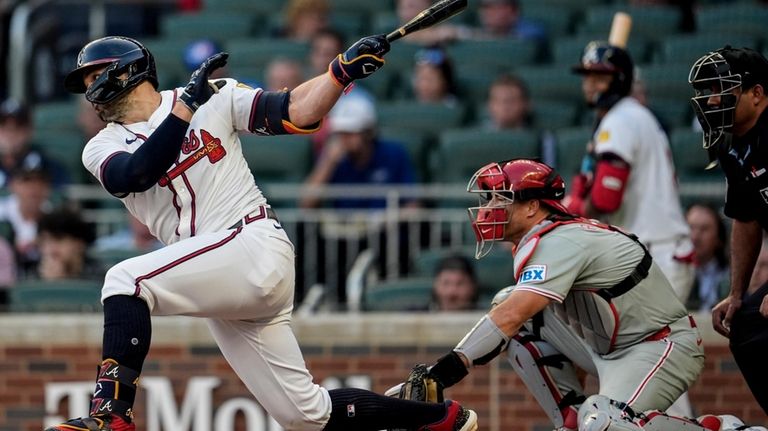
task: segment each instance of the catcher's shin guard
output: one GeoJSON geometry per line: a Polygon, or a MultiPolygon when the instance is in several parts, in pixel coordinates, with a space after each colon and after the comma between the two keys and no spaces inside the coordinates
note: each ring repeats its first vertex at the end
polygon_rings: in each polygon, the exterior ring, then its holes
{"type": "Polygon", "coordinates": [[[521,332],[510,340],[508,351],[508,359],[513,368],[537,401],[551,421],[557,430],[577,430],[577,406],[584,400],[584,396],[580,395],[581,387],[572,364],[568,358],[561,354],[550,345],[532,334],[521,332]]]}

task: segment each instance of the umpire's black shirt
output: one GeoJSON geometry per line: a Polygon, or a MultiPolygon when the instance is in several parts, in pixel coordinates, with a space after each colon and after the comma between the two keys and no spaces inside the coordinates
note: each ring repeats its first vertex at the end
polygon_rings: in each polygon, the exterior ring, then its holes
{"type": "Polygon", "coordinates": [[[747,222],[757,220],[764,230],[768,230],[768,108],[762,114],[754,127],[741,137],[734,136],[730,145],[725,142],[720,143],[718,149],[718,158],[727,180],[726,202],[724,208],[725,215],[736,220],[747,222]]]}

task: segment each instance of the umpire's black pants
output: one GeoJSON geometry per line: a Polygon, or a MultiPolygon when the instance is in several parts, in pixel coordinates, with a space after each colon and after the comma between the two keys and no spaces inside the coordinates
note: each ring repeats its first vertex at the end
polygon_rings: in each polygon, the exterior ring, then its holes
{"type": "Polygon", "coordinates": [[[768,282],[752,294],[744,297],[741,308],[734,315],[731,323],[730,338],[730,349],[753,395],[768,416],[768,319],[763,317],[759,312],[759,308],[763,299],[768,293],[768,282]]]}

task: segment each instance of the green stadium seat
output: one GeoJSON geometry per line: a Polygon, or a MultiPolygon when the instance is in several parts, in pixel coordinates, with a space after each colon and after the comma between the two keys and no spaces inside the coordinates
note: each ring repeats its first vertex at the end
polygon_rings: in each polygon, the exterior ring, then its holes
{"type": "Polygon", "coordinates": [[[539,52],[537,45],[525,40],[467,40],[451,44],[448,48],[448,54],[455,64],[463,64],[472,63],[476,65],[483,65],[489,68],[511,68],[534,63],[537,59],[539,52]]]}
{"type": "Polygon", "coordinates": [[[164,37],[162,38],[149,39],[143,42],[155,58],[160,84],[160,89],[174,88],[185,85],[189,80],[191,73],[185,67],[183,60],[183,53],[190,40],[185,38],[164,37]]]}
{"type": "Polygon", "coordinates": [[[415,61],[415,55],[422,47],[416,44],[410,43],[404,40],[396,42],[396,44],[390,52],[385,55],[385,65],[382,69],[388,68],[399,73],[407,73],[410,77],[410,73],[413,68],[415,61]]]}
{"type": "Polygon", "coordinates": [[[450,106],[435,104],[421,104],[413,102],[405,101],[401,102],[385,102],[378,105],[379,126],[384,127],[395,127],[404,130],[420,133],[436,134],[443,130],[461,125],[464,118],[464,108],[460,106],[450,106]]]}
{"type": "MultiPolygon", "coordinates": [[[[368,17],[365,13],[359,11],[337,10],[334,9],[329,17],[330,27],[343,34],[349,45],[360,38],[369,34],[370,28],[368,17]]],[[[359,2],[365,4],[369,2],[359,2]]]]}
{"type": "Polygon", "coordinates": [[[174,14],[164,16],[161,21],[161,34],[166,37],[190,40],[206,37],[223,41],[233,38],[239,38],[251,36],[254,28],[256,28],[254,15],[231,11],[204,10],[196,13],[174,14]]]}
{"type": "Polygon", "coordinates": [[[613,17],[617,11],[627,12],[632,18],[632,24],[630,40],[637,36],[644,36],[654,40],[662,40],[670,35],[678,33],[681,22],[681,14],[679,8],[670,6],[630,6],[606,5],[591,8],[587,10],[583,21],[579,27],[578,34],[604,34],[606,39],[610,30],[613,17]]]}
{"type": "Polygon", "coordinates": [[[523,14],[525,18],[541,24],[545,27],[549,38],[559,37],[571,32],[574,20],[574,11],[568,8],[553,7],[545,2],[537,2],[534,4],[524,6],[523,14]]]}
{"type": "Polygon", "coordinates": [[[73,183],[82,184],[88,183],[91,175],[85,168],[82,163],[82,151],[87,142],[79,132],[75,131],[63,131],[44,129],[35,129],[32,140],[35,146],[42,149],[45,155],[61,165],[67,172],[70,178],[73,183]]]}
{"type": "Polygon", "coordinates": [[[582,100],[581,80],[579,76],[574,74],[567,68],[565,68],[560,65],[547,65],[545,66],[539,66],[521,67],[515,71],[516,75],[522,79],[528,87],[530,92],[531,100],[535,101],[540,99],[559,100],[570,102],[577,102],[582,100]]]}
{"type": "Polygon", "coordinates": [[[754,37],[728,33],[710,32],[689,35],[673,36],[661,42],[661,46],[655,59],[656,62],[667,64],[684,64],[690,66],[699,58],[708,52],[713,51],[728,44],[734,47],[749,47],[754,49],[758,46],[754,37]]]}
{"type": "Polygon", "coordinates": [[[478,129],[462,129],[460,130],[449,130],[440,134],[437,152],[437,157],[433,159],[432,174],[433,180],[448,183],[466,183],[477,170],[488,163],[521,157],[538,157],[540,153],[540,143],[536,132],[530,130],[512,131],[489,131],[478,129]]]}
{"type": "Polygon", "coordinates": [[[571,0],[520,0],[520,4],[523,16],[527,16],[527,11],[538,6],[542,7],[546,7],[554,9],[568,9],[575,10],[586,9],[602,5],[607,2],[604,0],[581,0],[577,1],[571,0]]]}
{"type": "Polygon", "coordinates": [[[225,48],[230,54],[228,65],[233,68],[242,68],[263,69],[273,60],[277,58],[286,58],[295,60],[301,62],[305,61],[309,51],[309,44],[302,42],[297,42],[284,39],[262,38],[256,39],[236,39],[225,41],[225,48]]]}
{"type": "Polygon", "coordinates": [[[681,127],[690,126],[694,113],[688,99],[672,98],[659,98],[651,98],[649,101],[651,111],[657,116],[663,125],[669,129],[681,127]]]}
{"type": "Polygon", "coordinates": [[[541,130],[551,130],[574,126],[576,122],[579,109],[578,103],[553,100],[535,100],[532,102],[533,118],[533,122],[532,127],[541,130]]]}
{"type": "MultiPolygon", "coordinates": [[[[761,39],[765,38],[765,23],[768,22],[768,6],[757,4],[744,4],[722,4],[702,6],[697,12],[697,28],[712,34],[726,34],[730,36],[741,35],[746,35],[761,39]]],[[[732,43],[732,46],[738,46],[732,43]]]]}
{"type": "Polygon", "coordinates": [[[128,249],[109,249],[105,250],[99,249],[92,249],[88,251],[89,256],[93,259],[109,267],[128,259],[148,253],[146,252],[148,251],[130,248],[128,249]]]}
{"type": "Polygon", "coordinates": [[[490,87],[494,80],[503,73],[510,71],[503,67],[495,67],[477,63],[468,62],[460,63],[455,63],[455,77],[460,95],[469,103],[476,104],[487,100],[490,87]]]}
{"type": "MultiPolygon", "coordinates": [[[[579,64],[584,49],[589,42],[596,40],[607,40],[607,33],[597,33],[595,34],[583,34],[559,37],[552,42],[552,63],[568,67],[565,71],[570,73],[570,67],[579,64]]],[[[647,38],[640,35],[632,35],[628,42],[628,51],[636,64],[645,62],[648,57],[649,49],[649,42],[647,38]]]]}
{"type": "Polygon", "coordinates": [[[666,98],[677,99],[684,103],[692,96],[692,89],[688,81],[688,75],[691,64],[649,64],[641,67],[641,71],[648,95],[649,101],[658,98],[666,98]]]}
{"type": "Polygon", "coordinates": [[[262,136],[246,134],[240,136],[243,153],[256,180],[257,185],[268,183],[302,183],[310,172],[312,161],[311,139],[305,135],[262,136]]]}
{"type": "Polygon", "coordinates": [[[592,127],[573,127],[559,130],[555,132],[557,147],[557,158],[556,169],[566,181],[567,185],[571,183],[571,178],[579,172],[582,159],[586,152],[586,145],[592,138],[592,127]]]}
{"type": "Polygon", "coordinates": [[[702,147],[702,132],[695,131],[689,128],[679,128],[672,131],[670,138],[670,145],[677,175],[681,182],[710,182],[708,181],[723,183],[723,175],[719,168],[705,170],[709,163],[707,152],[702,147]]]}
{"type": "MultiPolygon", "coordinates": [[[[371,19],[372,23],[373,33],[379,34],[384,33],[388,33],[399,27],[399,19],[396,13],[392,10],[386,10],[374,13],[371,19]]],[[[360,2],[363,3],[379,3],[377,2],[360,2]]]]}
{"type": "Polygon", "coordinates": [[[78,131],[77,119],[78,102],[74,99],[64,102],[52,102],[35,105],[32,111],[32,125],[36,128],[44,128],[48,130],[78,131]]]}
{"type": "Polygon", "coordinates": [[[222,11],[235,12],[247,14],[252,16],[275,13],[280,13],[285,4],[285,0],[262,0],[254,1],[232,0],[204,0],[204,4],[205,10],[214,11],[222,11]]]}
{"type": "Polygon", "coordinates": [[[381,282],[367,287],[363,292],[362,305],[363,310],[368,311],[393,311],[426,310],[428,307],[431,299],[432,279],[429,277],[421,277],[419,278],[407,278],[398,280],[381,282]]]}
{"type": "Polygon", "coordinates": [[[391,2],[381,0],[377,1],[344,0],[330,0],[329,2],[333,11],[341,11],[364,12],[368,15],[380,12],[384,12],[392,10],[391,2]]]}
{"type": "Polygon", "coordinates": [[[374,74],[363,79],[355,82],[355,86],[361,87],[367,90],[378,100],[386,100],[390,99],[400,78],[397,69],[387,66],[380,69],[374,74]]]}
{"type": "Polygon", "coordinates": [[[102,281],[98,280],[57,280],[53,281],[35,280],[19,281],[10,291],[10,310],[14,312],[93,312],[101,310],[100,302],[102,281]]]}

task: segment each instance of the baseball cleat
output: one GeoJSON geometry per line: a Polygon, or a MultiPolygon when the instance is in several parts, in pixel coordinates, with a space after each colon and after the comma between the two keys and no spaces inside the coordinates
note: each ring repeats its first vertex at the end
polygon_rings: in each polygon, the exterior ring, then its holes
{"type": "Polygon", "coordinates": [[[73,419],[71,419],[64,423],[50,427],[45,429],[45,431],[135,431],[135,424],[127,422],[119,416],[115,415],[97,415],[97,416],[73,419]]]}
{"type": "Polygon", "coordinates": [[[477,414],[472,410],[464,408],[456,402],[451,400],[445,401],[446,409],[446,415],[441,421],[426,425],[418,429],[418,431],[475,431],[478,429],[477,420],[477,414]]]}

